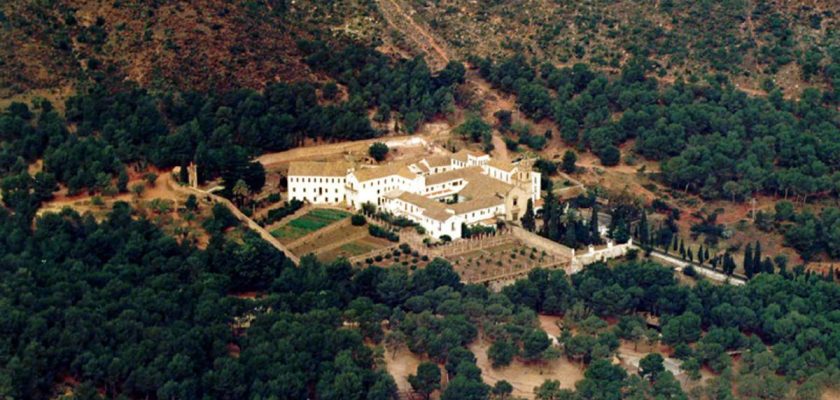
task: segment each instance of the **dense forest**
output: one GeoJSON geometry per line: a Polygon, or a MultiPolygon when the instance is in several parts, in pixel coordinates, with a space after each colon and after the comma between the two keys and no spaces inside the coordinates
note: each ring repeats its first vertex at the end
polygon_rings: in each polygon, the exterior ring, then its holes
{"type": "MultiPolygon", "coordinates": [[[[450,379],[441,396],[445,399],[485,399],[505,391],[504,385],[492,388],[483,383],[473,355],[465,347],[480,336],[493,343],[488,354],[497,366],[507,365],[515,358],[535,361],[563,356],[589,367],[569,399],[620,398],[630,391],[643,397],[686,398],[675,379],[654,360],[640,378],[608,363],[621,340],[661,340],[672,347],[691,377],[704,365],[720,374],[708,389],[729,397],[734,383],[740,393],[797,393],[798,398],[817,399],[821,389],[838,381],[840,287],[817,276],[760,274],[743,287],[718,286],[702,281],[693,287],[678,284],[671,269],[629,261],[611,268],[598,263],[570,277],[562,271],[536,270],[498,294],[478,285],[464,285],[446,261],[438,259],[416,272],[401,267],[353,269],[344,260],[326,265],[305,257],[297,268],[255,235],[246,233],[240,243],[227,240],[221,233],[236,222],[219,207],[205,225],[213,237],[205,251],[177,242],[144,219],[135,217],[127,203],[117,203],[104,222],[70,211],[39,217],[32,228],[20,214],[2,211],[0,291],[4,335],[0,345],[0,395],[12,398],[45,397],[66,378],[79,382],[76,393],[83,398],[97,398],[94,388],[104,390],[107,396],[167,398],[267,398],[395,399],[395,381],[381,368],[382,360],[366,341],[393,349],[403,346],[443,366],[450,379]],[[561,347],[555,348],[536,322],[536,314],[565,315],[561,347]],[[662,335],[646,331],[640,312],[660,316],[662,335]],[[266,294],[260,299],[239,299],[229,294],[257,290],[266,294]],[[741,352],[742,367],[735,373],[729,352],[741,352]],[[619,320],[613,327],[602,321],[607,317],[619,320]]],[[[426,365],[410,380],[418,393],[435,390],[434,372],[426,365]]],[[[549,394],[555,389],[550,382],[540,389],[549,394]]]]}
{"type": "Polygon", "coordinates": [[[246,181],[252,191],[258,191],[264,183],[262,166],[249,160],[265,152],[285,150],[300,145],[304,139],[348,140],[372,138],[382,134],[371,126],[366,114],[369,108],[377,108],[376,121],[386,122],[394,118],[403,121],[407,130],[412,133],[423,121],[454,109],[454,88],[464,79],[464,66],[454,62],[434,76],[421,58],[394,62],[381,54],[361,46],[349,45],[339,55],[329,51],[321,42],[300,45],[313,53],[307,60],[315,67],[327,70],[349,88],[349,98],[345,101],[337,100],[338,87],[333,81],[323,84],[301,83],[271,85],[261,92],[245,89],[217,93],[173,92],[154,94],[131,85],[98,84],[68,99],[63,119],[46,100],[37,102],[32,111],[26,104],[14,103],[0,115],[0,171],[5,175],[24,174],[28,164],[43,158],[45,171],[59,183],[66,184],[71,194],[83,191],[113,193],[127,190],[113,181],[125,174],[124,165],[131,164],[141,169],[149,164],[162,168],[184,166],[194,160],[199,166],[200,181],[220,177],[226,182],[246,181]]]}
{"type": "Polygon", "coordinates": [[[767,98],[748,96],[736,88],[722,75],[709,76],[704,80],[679,81],[670,86],[660,87],[656,79],[646,75],[654,67],[650,61],[640,58],[628,63],[614,80],[582,63],[569,68],[557,68],[549,64],[533,65],[521,56],[494,62],[489,59],[473,59],[482,76],[503,91],[517,94],[518,108],[537,121],[548,117],[556,123],[565,142],[590,150],[597,155],[606,167],[620,162],[618,146],[633,139],[635,152],[648,159],[661,161],[663,180],[672,187],[696,193],[705,198],[744,199],[758,192],[805,200],[810,196],[838,193],[840,158],[840,124],[832,93],[807,88],[799,101],[785,100],[779,90],[773,89],[767,98]]]}
{"type": "MultiPolygon", "coordinates": [[[[424,360],[407,381],[426,400],[438,391],[440,400],[511,399],[513,387],[506,381],[487,386],[469,345],[484,341],[494,369],[521,362],[535,364],[563,357],[585,369],[583,379],[567,390],[551,379],[535,389],[538,400],[737,398],[819,400],[823,389],[840,390],[840,287],[832,279],[763,258],[759,242],[744,253],[745,286],[716,285],[695,276],[691,285],[682,284],[672,269],[636,259],[637,251],[610,265],[597,263],[569,277],[563,270],[537,270],[497,292],[482,285],[464,285],[447,260],[436,259],[420,270],[397,265],[354,268],[344,259],[325,264],[308,255],[297,265],[239,222],[227,208],[217,204],[201,224],[210,239],[202,248],[170,236],[127,203],[117,201],[103,219],[69,210],[36,216],[37,208],[63,184],[69,195],[126,193],[130,175],[197,162],[201,181],[221,178],[227,196],[240,179],[254,193],[265,185],[265,172],[254,156],[300,146],[307,140],[373,139],[388,130],[411,134],[436,117],[468,114],[453,132],[493,150],[493,130],[464,84],[468,71],[459,61],[442,62],[435,72],[420,55],[439,32],[447,35],[433,56],[464,60],[498,91],[516,95],[516,106],[534,121],[550,121],[556,129],[537,134],[506,110],[495,113],[506,148],[542,151],[556,134],[568,145],[593,152],[605,167],[633,163],[636,156],[661,163],[654,178],[676,190],[735,202],[763,193],[786,199],[753,216],[760,231],[777,233],[807,261],[820,253],[840,258],[840,209],[797,210],[791,202],[840,196],[840,52],[832,3],[661,1],[404,2],[400,1],[97,2],[51,0],[0,4],[0,31],[9,39],[0,45],[0,96],[16,96],[0,114],[0,399],[57,398],[69,387],[78,399],[398,399],[396,380],[386,372],[385,352],[404,348],[424,360]],[[646,355],[634,374],[610,361],[627,343],[668,351],[646,355]],[[562,316],[560,337],[552,338],[540,328],[538,315],[562,316]],[[703,385],[686,394],[665,359],[694,383],[711,374],[703,385]],[[754,87],[748,96],[735,82],[754,87]]],[[[601,244],[593,192],[561,204],[544,178],[545,206],[539,215],[530,201],[521,223],[527,229],[571,247],[601,244]]],[[[680,210],[668,209],[666,223],[649,227],[645,206],[612,201],[608,237],[621,243],[634,236],[645,250],[655,244],[695,260],[675,224],[680,210]]],[[[691,234],[706,240],[696,257],[730,274],[736,269],[731,253],[709,259],[709,244],[723,233],[712,215],[692,227],[691,234]]],[[[261,221],[268,224],[301,208],[294,201],[269,211],[261,221]]],[[[560,168],[575,172],[575,152],[568,151],[560,168]]],[[[552,175],[559,165],[543,158],[537,167],[552,175]]],[[[394,233],[371,225],[370,234],[399,240],[394,233]]]]}

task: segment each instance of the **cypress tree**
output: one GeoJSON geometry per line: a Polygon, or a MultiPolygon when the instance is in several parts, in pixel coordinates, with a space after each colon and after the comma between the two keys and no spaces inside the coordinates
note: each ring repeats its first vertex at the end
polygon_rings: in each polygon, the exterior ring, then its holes
{"type": "Polygon", "coordinates": [[[698,262],[702,265],[704,261],[703,245],[701,244],[699,247],[697,254],[698,258],[698,262]]]}
{"type": "Polygon", "coordinates": [[[734,271],[736,266],[734,261],[732,257],[728,252],[724,256],[723,266],[723,270],[726,275],[731,275],[734,271]]]}
{"type": "Polygon", "coordinates": [[[759,241],[756,241],[753,254],[753,260],[752,265],[754,274],[758,273],[763,272],[763,267],[761,255],[761,245],[759,241]]]}
{"type": "Polygon", "coordinates": [[[572,248],[576,248],[577,240],[576,224],[576,220],[574,211],[571,208],[565,218],[565,231],[563,236],[562,241],[565,245],[572,248]]]}
{"type": "Polygon", "coordinates": [[[536,224],[534,212],[533,207],[533,202],[530,197],[527,202],[526,210],[521,220],[523,227],[530,232],[534,232],[536,224]]]}
{"type": "Polygon", "coordinates": [[[684,245],[684,241],[681,239],[680,238],[679,247],[679,251],[682,258],[685,259],[686,254],[686,250],[684,245]]]}
{"type": "Polygon", "coordinates": [[[563,215],[563,204],[556,203],[554,207],[550,222],[549,231],[548,231],[550,239],[559,242],[561,241],[561,235],[563,231],[564,226],[563,215]]]}
{"type": "Polygon", "coordinates": [[[678,250],[678,240],[679,240],[678,236],[675,235],[673,238],[673,243],[672,247],[675,252],[678,250]]]}
{"type": "Polygon", "coordinates": [[[753,255],[752,246],[751,244],[747,244],[744,255],[743,263],[743,267],[745,274],[747,278],[751,278],[754,274],[753,261],[754,260],[753,255]]]}
{"type": "Polygon", "coordinates": [[[551,219],[553,215],[555,207],[555,198],[553,192],[553,185],[550,179],[546,179],[548,178],[542,180],[546,183],[546,188],[547,192],[544,200],[543,217],[542,215],[543,221],[542,232],[544,236],[549,237],[549,233],[551,225],[551,219]]]}
{"type": "Polygon", "coordinates": [[[641,218],[640,222],[638,226],[639,232],[639,238],[643,244],[649,244],[649,236],[650,236],[648,223],[646,213],[644,209],[642,211],[641,218]]]}
{"type": "Polygon", "coordinates": [[[589,223],[589,229],[590,243],[597,245],[601,243],[600,233],[598,229],[598,208],[597,203],[593,204],[593,205],[589,223]]]}
{"type": "Polygon", "coordinates": [[[705,259],[708,260],[709,260],[710,256],[709,254],[709,250],[707,246],[704,251],[705,251],[704,256],[705,259]]]}
{"type": "Polygon", "coordinates": [[[690,245],[687,250],[687,252],[686,256],[688,260],[688,261],[692,262],[693,260],[693,253],[690,247],[690,245]]]}
{"type": "Polygon", "coordinates": [[[769,257],[765,257],[761,264],[761,270],[762,272],[770,274],[774,273],[774,266],[773,262],[769,257]]]}

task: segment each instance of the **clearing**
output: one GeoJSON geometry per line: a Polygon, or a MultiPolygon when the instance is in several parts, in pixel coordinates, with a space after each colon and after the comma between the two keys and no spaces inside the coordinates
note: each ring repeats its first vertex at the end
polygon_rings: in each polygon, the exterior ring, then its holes
{"type": "Polygon", "coordinates": [[[493,385],[498,381],[505,380],[513,386],[513,395],[530,399],[535,398],[534,389],[549,379],[558,380],[563,388],[574,388],[575,383],[583,379],[583,370],[578,366],[570,362],[563,356],[555,360],[538,363],[526,363],[516,359],[508,366],[500,368],[494,368],[486,355],[491,343],[478,340],[468,347],[474,353],[477,359],[477,364],[482,371],[483,380],[488,384],[493,385]]]}

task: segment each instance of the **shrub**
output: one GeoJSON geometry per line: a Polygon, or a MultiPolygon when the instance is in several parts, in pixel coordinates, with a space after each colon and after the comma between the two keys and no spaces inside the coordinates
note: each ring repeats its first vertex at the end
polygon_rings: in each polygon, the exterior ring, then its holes
{"type": "Polygon", "coordinates": [[[354,214],[351,218],[351,224],[354,226],[361,226],[365,224],[366,222],[366,217],[360,214],[354,214]]]}
{"type": "Polygon", "coordinates": [[[384,238],[390,241],[395,242],[399,242],[399,235],[394,232],[390,231],[379,226],[373,224],[369,224],[368,230],[370,235],[375,237],[384,238]]]}
{"type": "Polygon", "coordinates": [[[399,245],[399,248],[403,254],[407,254],[411,253],[411,247],[407,243],[403,243],[399,245]]]}
{"type": "Polygon", "coordinates": [[[303,206],[303,202],[297,199],[293,199],[287,202],[281,207],[269,210],[265,218],[262,223],[263,225],[267,225],[271,224],[292,214],[298,210],[303,206]]]}
{"type": "Polygon", "coordinates": [[[381,255],[376,255],[374,258],[376,262],[381,262],[383,260],[383,256],[381,255]]]}
{"type": "Polygon", "coordinates": [[[378,162],[384,160],[388,154],[389,150],[388,146],[380,142],[376,142],[370,146],[369,150],[369,154],[372,158],[378,162]]]}

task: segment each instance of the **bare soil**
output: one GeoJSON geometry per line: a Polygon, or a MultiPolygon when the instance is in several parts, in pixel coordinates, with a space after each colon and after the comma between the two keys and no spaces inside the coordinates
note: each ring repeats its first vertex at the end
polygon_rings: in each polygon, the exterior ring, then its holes
{"type": "Polygon", "coordinates": [[[388,373],[395,379],[399,392],[408,392],[412,390],[407,378],[410,375],[416,373],[417,367],[424,359],[408,350],[407,348],[401,346],[395,353],[386,348],[385,355],[386,368],[388,373]]]}
{"type": "Polygon", "coordinates": [[[559,380],[563,388],[574,388],[574,384],[583,378],[583,369],[579,366],[571,363],[564,357],[549,362],[535,363],[527,363],[515,359],[510,366],[494,369],[487,355],[490,343],[479,340],[468,347],[474,353],[477,359],[477,364],[482,371],[483,380],[488,384],[492,385],[501,380],[506,380],[514,387],[513,394],[529,399],[535,398],[534,389],[549,379],[559,380]]]}

